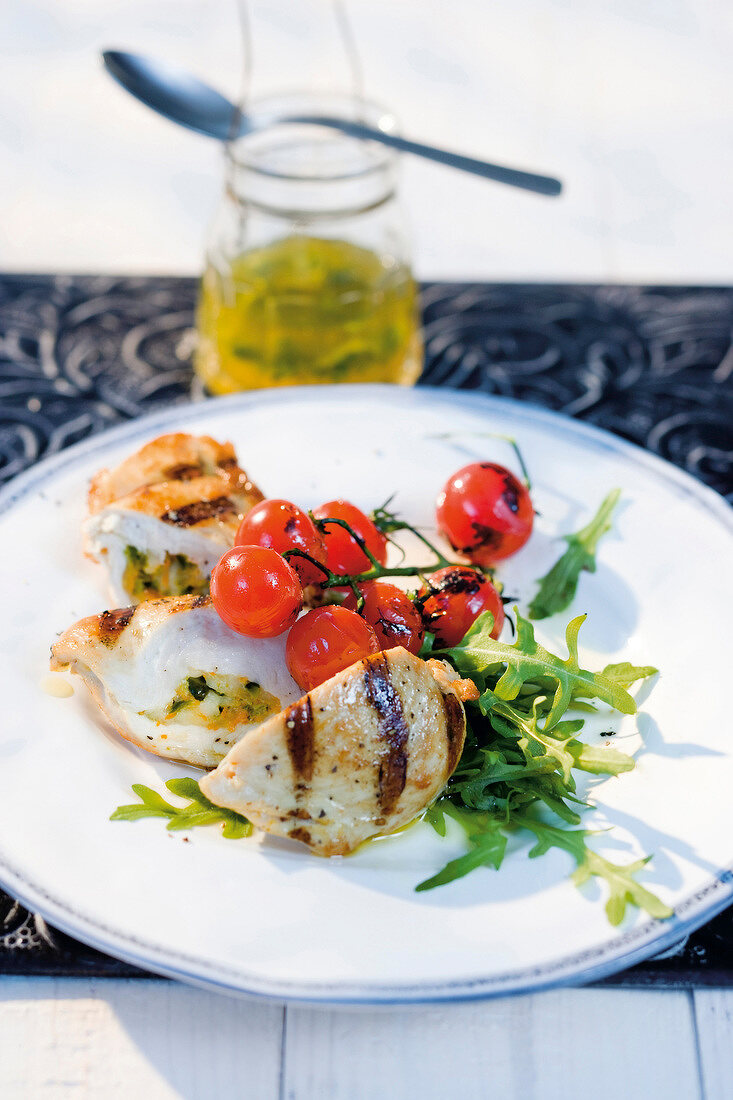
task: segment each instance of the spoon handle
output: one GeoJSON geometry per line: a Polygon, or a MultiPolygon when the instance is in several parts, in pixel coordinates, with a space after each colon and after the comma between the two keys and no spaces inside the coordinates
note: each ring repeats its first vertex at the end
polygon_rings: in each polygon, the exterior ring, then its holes
{"type": "Polygon", "coordinates": [[[315,124],[333,128],[356,138],[376,141],[402,152],[423,157],[451,167],[499,182],[548,196],[558,196],[562,189],[561,181],[555,178],[493,164],[457,153],[387,133],[360,123],[335,117],[306,115],[300,116],[290,116],[287,121],[315,124]]]}

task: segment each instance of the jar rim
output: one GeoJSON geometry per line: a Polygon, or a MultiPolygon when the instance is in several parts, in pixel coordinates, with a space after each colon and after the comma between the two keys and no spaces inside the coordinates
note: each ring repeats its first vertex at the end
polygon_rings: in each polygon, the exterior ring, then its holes
{"type": "Polygon", "coordinates": [[[393,168],[397,159],[397,153],[380,143],[359,138],[316,124],[290,121],[288,116],[310,114],[343,118],[348,121],[359,121],[389,133],[397,132],[396,116],[378,101],[339,93],[310,92],[271,93],[253,100],[246,110],[256,125],[252,131],[226,144],[225,155],[231,168],[264,177],[285,182],[335,183],[367,177],[393,168]],[[336,151],[336,159],[332,164],[322,163],[318,169],[284,168],[279,162],[288,146],[336,151]]]}

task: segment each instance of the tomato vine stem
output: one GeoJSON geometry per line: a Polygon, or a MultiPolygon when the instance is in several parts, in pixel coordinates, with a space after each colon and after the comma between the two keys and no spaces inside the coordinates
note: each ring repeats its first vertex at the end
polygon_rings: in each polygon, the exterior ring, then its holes
{"type": "Polygon", "coordinates": [[[342,587],[350,587],[356,598],[358,610],[364,602],[358,585],[389,577],[418,577],[426,584],[425,574],[444,568],[454,568],[471,569],[482,575],[492,571],[469,563],[451,561],[425,536],[414,527],[391,516],[390,518],[391,530],[408,530],[418,538],[435,557],[435,561],[423,566],[385,566],[378,561],[355,530],[346,521],[334,517],[314,518],[314,523],[324,533],[328,524],[339,526],[345,530],[356,543],[370,562],[370,568],[357,574],[342,574],[336,573],[304,551],[296,548],[284,552],[282,556],[288,561],[292,556],[306,559],[322,573],[324,578],[320,583],[323,588],[342,587]]]}

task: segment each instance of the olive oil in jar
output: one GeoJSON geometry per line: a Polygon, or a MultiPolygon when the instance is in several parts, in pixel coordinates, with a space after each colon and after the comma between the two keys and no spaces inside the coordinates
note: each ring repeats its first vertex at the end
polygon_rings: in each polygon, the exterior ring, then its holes
{"type": "Polygon", "coordinates": [[[421,371],[422,355],[416,286],[408,266],[393,259],[383,260],[376,252],[344,240],[294,234],[240,254],[223,269],[210,261],[203,275],[198,308],[197,372],[212,393],[223,394],[254,388],[312,383],[361,382],[413,383],[421,371]]]}

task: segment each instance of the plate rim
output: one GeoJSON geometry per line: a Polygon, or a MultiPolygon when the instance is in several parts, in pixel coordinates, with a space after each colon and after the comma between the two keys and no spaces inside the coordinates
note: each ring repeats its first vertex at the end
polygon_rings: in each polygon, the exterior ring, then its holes
{"type": "MultiPolygon", "coordinates": [[[[478,977],[390,986],[365,982],[323,983],[266,979],[172,950],[168,946],[146,941],[76,911],[68,904],[55,898],[17,869],[0,848],[0,884],[24,905],[62,931],[96,949],[146,970],[231,994],[261,1000],[309,1004],[388,1005],[476,1000],[597,981],[669,948],[723,910],[733,898],[733,864],[720,868],[693,894],[679,901],[672,919],[645,921],[595,947],[501,976],[478,977]]],[[[733,509],[720,494],[661,457],[606,430],[543,407],[495,395],[424,386],[406,390],[387,385],[347,385],[286,387],[206,399],[160,409],[113,427],[47,457],[12,479],[0,492],[0,518],[7,513],[40,483],[98,452],[125,441],[131,441],[163,428],[221,411],[305,400],[312,404],[336,395],[361,394],[366,398],[389,394],[392,400],[438,399],[474,412],[482,407],[488,412],[511,411],[530,425],[565,431],[593,447],[634,458],[664,482],[711,510],[714,518],[733,534],[733,509]]]]}

